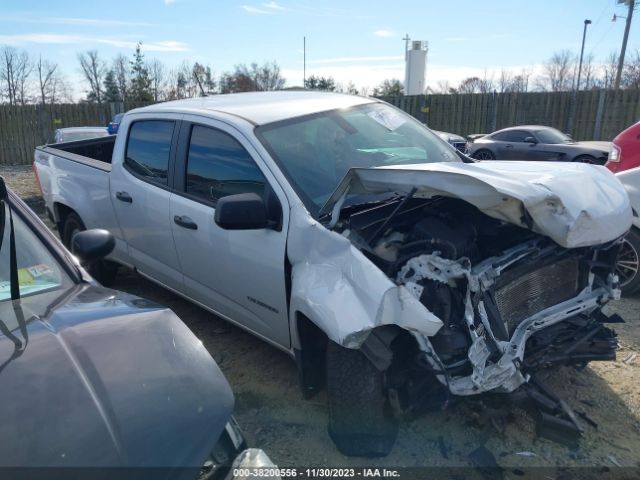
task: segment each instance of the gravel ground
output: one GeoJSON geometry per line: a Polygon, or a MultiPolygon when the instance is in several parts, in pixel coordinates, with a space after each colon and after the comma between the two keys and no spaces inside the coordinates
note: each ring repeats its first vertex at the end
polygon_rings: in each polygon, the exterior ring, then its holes
{"type": "MultiPolygon", "coordinates": [[[[602,470],[640,466],[640,384],[637,380],[640,369],[640,297],[626,298],[612,304],[610,309],[624,317],[628,323],[615,326],[621,345],[617,361],[591,364],[582,371],[562,367],[546,375],[548,383],[575,409],[586,414],[598,427],[587,425],[585,434],[577,450],[535,437],[533,420],[523,411],[511,407],[505,422],[487,421],[486,416],[478,413],[480,401],[467,400],[443,412],[433,412],[403,424],[394,450],[388,457],[374,460],[346,458],[337,452],[326,432],[327,408],[324,393],[309,401],[304,401],[298,389],[294,364],[288,356],[245,332],[129,271],[121,269],[115,288],[155,300],[172,308],[201,340],[225,373],[236,395],[236,416],[251,445],[264,448],[279,466],[434,466],[457,467],[470,465],[468,454],[482,444],[493,453],[499,464],[524,479],[530,474],[517,471],[515,467],[550,466],[558,468],[576,466],[597,467],[602,470]]],[[[0,173],[14,190],[44,218],[44,206],[30,167],[0,167],[0,173]]]]}

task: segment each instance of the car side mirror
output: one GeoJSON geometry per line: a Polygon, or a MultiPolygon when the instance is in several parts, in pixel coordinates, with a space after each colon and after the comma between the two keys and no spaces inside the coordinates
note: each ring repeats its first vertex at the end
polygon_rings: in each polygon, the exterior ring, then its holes
{"type": "Polygon", "coordinates": [[[269,227],[266,202],[260,196],[255,193],[242,193],[223,197],[218,200],[215,209],[215,222],[222,228],[228,230],[243,230],[264,229],[269,227]]]}
{"type": "Polygon", "coordinates": [[[526,137],[525,136],[524,142],[527,143],[536,144],[538,143],[536,139],[534,137],[530,136],[526,137]]]}
{"type": "Polygon", "coordinates": [[[101,229],[92,229],[79,232],[74,235],[71,242],[71,249],[73,254],[84,264],[104,258],[112,252],[115,247],[115,238],[109,231],[101,229]]]}

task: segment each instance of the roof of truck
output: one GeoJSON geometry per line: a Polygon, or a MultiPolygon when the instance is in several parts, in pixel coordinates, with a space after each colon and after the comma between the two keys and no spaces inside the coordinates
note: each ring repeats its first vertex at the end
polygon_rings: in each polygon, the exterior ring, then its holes
{"type": "Polygon", "coordinates": [[[326,92],[306,91],[275,91],[273,92],[256,92],[218,95],[165,102],[137,109],[136,112],[160,112],[205,113],[213,111],[222,112],[241,117],[256,125],[261,125],[310,114],[375,102],[375,99],[351,95],[326,92]]]}

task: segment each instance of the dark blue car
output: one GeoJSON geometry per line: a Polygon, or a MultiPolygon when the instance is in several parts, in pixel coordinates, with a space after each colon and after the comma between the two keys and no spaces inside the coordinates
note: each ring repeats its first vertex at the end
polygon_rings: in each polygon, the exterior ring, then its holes
{"type": "Polygon", "coordinates": [[[112,121],[108,122],[107,129],[109,134],[116,134],[118,131],[119,125],[124,115],[124,113],[118,113],[113,117],[112,121]]]}

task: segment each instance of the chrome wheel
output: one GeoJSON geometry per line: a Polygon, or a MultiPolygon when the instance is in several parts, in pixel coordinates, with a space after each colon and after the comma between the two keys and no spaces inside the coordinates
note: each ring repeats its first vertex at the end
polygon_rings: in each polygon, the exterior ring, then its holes
{"type": "Polygon", "coordinates": [[[634,245],[625,238],[619,253],[616,268],[616,272],[619,278],[620,283],[620,287],[624,287],[631,283],[638,274],[640,262],[640,256],[634,245]]]}
{"type": "Polygon", "coordinates": [[[486,150],[480,150],[474,154],[474,158],[480,160],[492,160],[495,158],[493,154],[490,151],[486,150]]]}

